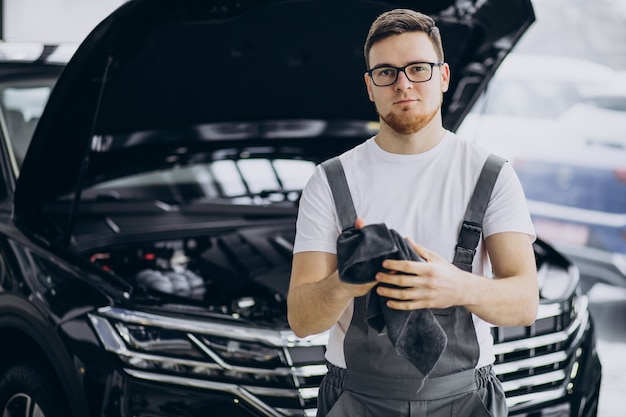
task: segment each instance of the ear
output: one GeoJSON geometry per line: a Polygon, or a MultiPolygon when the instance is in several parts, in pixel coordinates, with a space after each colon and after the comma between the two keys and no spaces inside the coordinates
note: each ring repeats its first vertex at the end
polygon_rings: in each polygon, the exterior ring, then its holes
{"type": "Polygon", "coordinates": [[[368,94],[370,101],[374,102],[374,98],[372,88],[372,83],[371,78],[368,73],[364,73],[364,78],[368,94]]]}
{"type": "Polygon", "coordinates": [[[440,83],[442,92],[447,92],[449,88],[450,76],[451,76],[449,64],[445,63],[440,67],[441,78],[441,82],[440,83]]]}

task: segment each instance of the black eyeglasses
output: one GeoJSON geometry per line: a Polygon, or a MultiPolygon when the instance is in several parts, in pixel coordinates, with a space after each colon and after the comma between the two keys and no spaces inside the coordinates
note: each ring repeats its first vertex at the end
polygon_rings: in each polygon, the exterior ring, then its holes
{"type": "Polygon", "coordinates": [[[414,62],[403,67],[383,66],[378,67],[368,70],[367,72],[375,85],[381,87],[393,85],[397,80],[399,73],[404,72],[406,76],[411,82],[415,83],[428,82],[432,77],[433,71],[433,67],[443,65],[443,62],[439,62],[435,63],[431,62],[414,62]]]}

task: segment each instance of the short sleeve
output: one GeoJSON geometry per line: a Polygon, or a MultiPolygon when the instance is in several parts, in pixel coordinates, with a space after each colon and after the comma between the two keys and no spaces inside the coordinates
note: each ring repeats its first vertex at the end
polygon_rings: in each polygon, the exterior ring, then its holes
{"type": "Polygon", "coordinates": [[[523,189],[518,177],[511,164],[507,162],[503,165],[493,190],[490,202],[486,212],[483,224],[483,233],[485,237],[502,232],[518,232],[527,234],[534,240],[536,237],[534,228],[523,189]]]}
{"type": "Polygon", "coordinates": [[[331,192],[323,169],[318,164],[314,173],[304,188],[300,201],[296,226],[296,235],[293,252],[317,251],[321,252],[336,253],[336,242],[340,231],[338,226],[331,192]]]}

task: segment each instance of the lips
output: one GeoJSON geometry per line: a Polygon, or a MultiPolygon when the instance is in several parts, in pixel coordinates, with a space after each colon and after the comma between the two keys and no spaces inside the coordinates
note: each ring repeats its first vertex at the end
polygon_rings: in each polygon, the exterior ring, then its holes
{"type": "Polygon", "coordinates": [[[398,105],[409,104],[418,101],[417,99],[412,99],[404,98],[396,101],[394,104],[400,104],[398,105]]]}

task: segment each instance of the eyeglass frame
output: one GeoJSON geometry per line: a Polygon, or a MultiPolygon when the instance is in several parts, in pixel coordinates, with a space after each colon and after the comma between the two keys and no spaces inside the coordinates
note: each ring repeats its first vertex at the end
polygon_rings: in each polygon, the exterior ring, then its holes
{"type": "Polygon", "coordinates": [[[375,86],[381,87],[385,87],[394,85],[398,80],[400,72],[403,72],[408,80],[413,83],[419,83],[431,81],[433,74],[435,66],[440,67],[446,62],[425,62],[419,61],[417,62],[412,62],[408,64],[403,67],[397,67],[389,65],[381,65],[368,70],[366,72],[369,76],[375,86]],[[427,80],[417,81],[413,81],[405,71],[407,67],[418,64],[427,64],[431,66],[430,76],[427,80]],[[382,85],[376,84],[372,75],[372,72],[382,68],[390,68],[396,70],[396,76],[393,82],[389,84],[382,85]]]}

